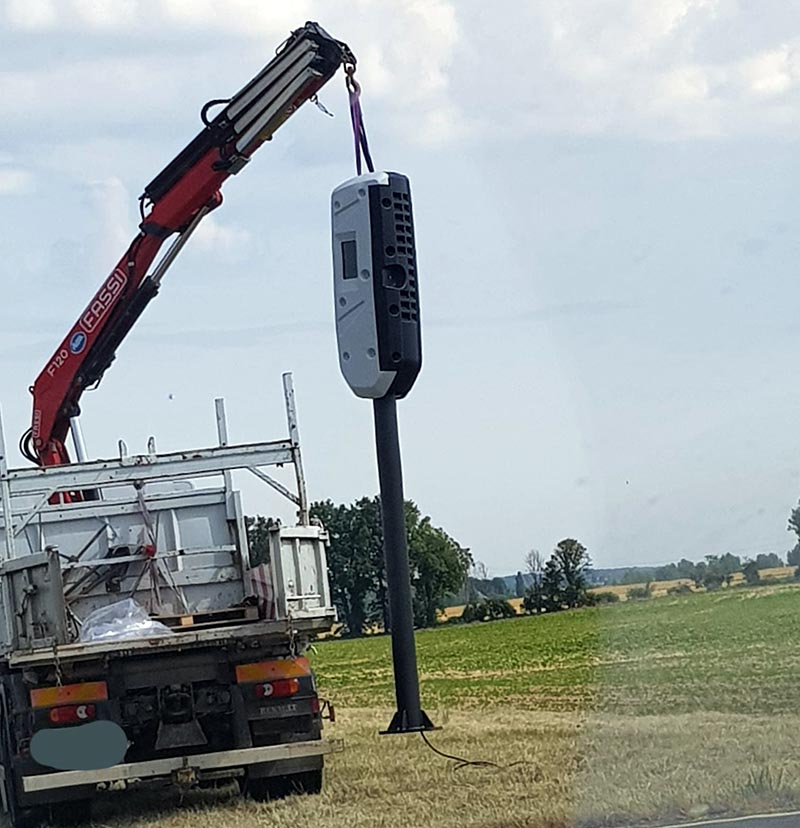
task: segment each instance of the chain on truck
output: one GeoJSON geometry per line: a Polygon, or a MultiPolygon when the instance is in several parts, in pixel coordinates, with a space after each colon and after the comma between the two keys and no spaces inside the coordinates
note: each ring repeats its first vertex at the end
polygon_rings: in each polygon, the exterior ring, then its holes
{"type": "Polygon", "coordinates": [[[122,442],[116,459],[89,460],[78,423],[82,391],[98,384],[120,344],[159,288],[166,270],[203,218],[222,203],[220,188],[300,105],[311,100],[343,65],[351,87],[356,61],[349,48],[312,22],[293,32],[266,67],[231,99],[210,101],[202,110],[203,129],[145,189],[140,199],[141,230],[33,384],[33,423],[19,447],[34,468],[11,468],[0,421],[0,485],[3,542],[0,569],[0,799],[14,828],[40,815],[83,820],[99,789],[151,782],[189,787],[235,778],[245,794],[260,800],[295,790],[317,793],[321,787],[324,755],[342,749],[340,741],[322,738],[322,706],[305,652],[313,635],[330,630],[336,620],[327,579],[325,530],[309,520],[291,375],[283,375],[288,432],[284,439],[240,445],[229,442],[223,401],[216,400],[217,435],[208,448],[161,455],[152,439],[144,455],[130,455],[122,442]],[[240,497],[231,482],[235,470],[247,470],[297,506],[296,526],[270,525],[267,559],[252,559],[240,497]],[[276,465],[295,469],[294,492],[270,473],[276,465]],[[154,266],[163,244],[171,239],[171,246],[154,266]],[[71,434],[75,459],[65,446],[71,434]]]}

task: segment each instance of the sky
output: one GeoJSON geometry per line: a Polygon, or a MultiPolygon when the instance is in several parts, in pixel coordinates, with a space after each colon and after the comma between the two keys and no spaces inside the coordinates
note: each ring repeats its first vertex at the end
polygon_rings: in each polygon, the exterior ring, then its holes
{"type": "MultiPolygon", "coordinates": [[[[417,385],[399,407],[406,495],[496,575],[517,571],[531,547],[547,552],[564,536],[581,539],[597,566],[656,563],[728,552],[747,555],[792,548],[786,518],[800,496],[800,388],[793,375],[800,341],[797,185],[800,162],[800,5],[770,0],[495,0],[368,0],[267,3],[246,0],[4,0],[0,5],[0,253],[3,287],[0,297],[0,403],[10,444],[30,425],[30,385],[137,231],[136,200],[143,188],[200,129],[199,111],[204,101],[232,94],[258,72],[293,28],[315,19],[358,56],[365,121],[376,166],[408,174],[414,199],[424,363],[417,385]]],[[[338,370],[333,319],[329,192],[355,172],[346,96],[341,72],[319,94],[333,118],[306,104],[224,189],[225,203],[198,229],[96,391],[84,395],[82,425],[92,456],[113,457],[120,438],[136,453],[155,435],[161,452],[215,444],[214,397],[225,397],[232,441],[276,440],[286,435],[280,374],[293,371],[309,497],[345,502],[378,492],[370,403],[353,397],[338,370]]],[[[291,518],[293,510],[246,474],[237,476],[248,511],[291,518]]]]}

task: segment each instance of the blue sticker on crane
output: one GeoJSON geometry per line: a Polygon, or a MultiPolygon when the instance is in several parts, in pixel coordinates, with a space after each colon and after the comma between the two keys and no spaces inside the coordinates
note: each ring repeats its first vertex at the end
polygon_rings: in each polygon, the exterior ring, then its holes
{"type": "Polygon", "coordinates": [[[86,346],[87,338],[86,334],[81,331],[78,331],[72,335],[69,344],[69,348],[71,353],[76,355],[82,352],[86,346]]]}

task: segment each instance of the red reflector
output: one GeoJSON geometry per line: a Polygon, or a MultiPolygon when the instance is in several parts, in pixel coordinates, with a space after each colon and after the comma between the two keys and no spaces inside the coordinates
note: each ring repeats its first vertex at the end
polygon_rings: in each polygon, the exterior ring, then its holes
{"type": "Polygon", "coordinates": [[[293,695],[298,692],[299,686],[299,681],[295,678],[282,679],[255,685],[254,690],[256,697],[261,698],[280,698],[293,695]]]}
{"type": "Polygon", "coordinates": [[[47,708],[55,706],[74,705],[108,699],[107,686],[105,682],[89,682],[84,683],[33,689],[30,692],[31,703],[34,708],[47,708]]]}
{"type": "Polygon", "coordinates": [[[318,714],[320,711],[320,703],[318,698],[314,697],[311,701],[311,710],[313,714],[318,714]]]}
{"type": "Polygon", "coordinates": [[[270,681],[277,679],[310,675],[310,666],[308,660],[304,656],[293,659],[280,659],[271,661],[237,665],[235,670],[237,683],[246,683],[270,681]]]}
{"type": "Polygon", "coordinates": [[[96,710],[95,705],[89,704],[83,704],[81,705],[74,705],[52,708],[49,713],[50,722],[57,725],[66,724],[72,724],[91,721],[96,717],[96,710]]]}

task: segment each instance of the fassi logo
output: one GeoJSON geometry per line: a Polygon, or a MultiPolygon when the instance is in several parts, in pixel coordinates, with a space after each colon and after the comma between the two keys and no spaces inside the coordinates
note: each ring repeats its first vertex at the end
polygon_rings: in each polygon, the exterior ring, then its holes
{"type": "Polygon", "coordinates": [[[123,270],[116,269],[101,288],[81,318],[80,325],[86,333],[91,333],[103,318],[117,297],[121,293],[127,282],[127,276],[123,270]]]}
{"type": "Polygon", "coordinates": [[[79,354],[84,350],[87,340],[87,335],[82,331],[76,331],[69,340],[69,349],[72,354],[79,354]]]}

